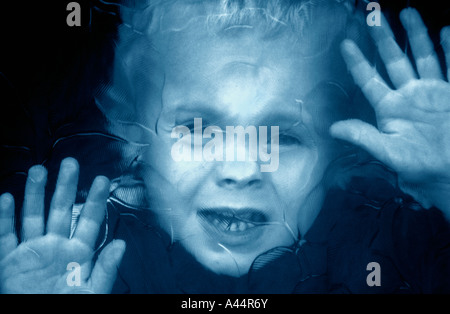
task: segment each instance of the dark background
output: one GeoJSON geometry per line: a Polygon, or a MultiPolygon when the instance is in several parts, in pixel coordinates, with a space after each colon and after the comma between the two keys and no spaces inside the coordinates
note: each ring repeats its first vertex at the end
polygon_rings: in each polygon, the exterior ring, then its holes
{"type": "MultiPolygon", "coordinates": [[[[47,210],[54,188],[60,162],[63,158],[70,156],[76,158],[80,164],[80,173],[78,202],[82,202],[85,198],[90,185],[96,175],[106,175],[111,178],[119,176],[122,171],[120,161],[121,141],[108,136],[105,126],[105,120],[94,104],[92,96],[100,83],[107,78],[113,59],[113,47],[118,21],[118,7],[114,5],[107,5],[98,1],[77,1],[81,7],[81,27],[69,27],[66,22],[68,1],[18,1],[0,4],[0,144],[0,193],[9,192],[15,196],[17,214],[19,214],[22,203],[27,170],[34,164],[43,164],[49,171],[46,196],[47,210]]],[[[16,226],[20,226],[20,219],[16,219],[16,226]]]]}

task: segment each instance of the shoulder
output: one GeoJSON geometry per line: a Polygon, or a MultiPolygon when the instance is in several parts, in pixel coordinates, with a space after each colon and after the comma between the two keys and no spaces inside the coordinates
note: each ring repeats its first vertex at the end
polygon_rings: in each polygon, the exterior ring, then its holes
{"type": "Polygon", "coordinates": [[[450,286],[450,230],[450,226],[438,209],[434,208],[427,210],[423,209],[411,198],[395,191],[386,189],[383,193],[384,197],[376,201],[367,198],[362,195],[341,191],[340,197],[334,197],[335,201],[326,203],[323,210],[328,226],[326,241],[328,247],[327,251],[328,271],[330,289],[343,290],[356,293],[402,293],[406,292],[417,293],[449,292],[450,286]],[[378,265],[381,278],[381,286],[372,286],[368,284],[367,278],[372,268],[371,263],[378,265]]]}

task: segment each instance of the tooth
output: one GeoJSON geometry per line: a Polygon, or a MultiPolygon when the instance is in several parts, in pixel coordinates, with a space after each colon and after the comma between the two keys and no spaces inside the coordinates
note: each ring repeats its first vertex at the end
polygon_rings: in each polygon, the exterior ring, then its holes
{"type": "Polygon", "coordinates": [[[243,230],[247,229],[247,224],[244,222],[239,222],[239,226],[238,227],[239,231],[245,231],[243,230]]]}
{"type": "Polygon", "coordinates": [[[216,226],[220,225],[219,224],[219,220],[217,218],[213,220],[213,224],[216,226]]]}
{"type": "Polygon", "coordinates": [[[236,231],[237,229],[237,223],[231,223],[230,227],[229,228],[230,231],[236,231]]]}

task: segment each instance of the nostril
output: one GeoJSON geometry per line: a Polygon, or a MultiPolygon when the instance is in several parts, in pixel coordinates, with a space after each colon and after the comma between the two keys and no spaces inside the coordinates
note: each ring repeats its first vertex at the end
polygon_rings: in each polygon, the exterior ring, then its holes
{"type": "Polygon", "coordinates": [[[261,182],[262,181],[258,179],[246,180],[235,180],[227,178],[228,179],[225,179],[221,180],[220,185],[223,186],[241,186],[239,187],[248,186],[258,186],[261,182]]]}
{"type": "Polygon", "coordinates": [[[230,179],[224,179],[223,181],[224,185],[232,185],[234,182],[234,180],[230,179]]]}
{"type": "Polygon", "coordinates": [[[216,184],[222,187],[233,188],[242,188],[251,186],[254,187],[259,186],[263,178],[260,171],[259,173],[258,163],[243,162],[239,163],[226,162],[220,164],[216,169],[216,184]]]}
{"type": "Polygon", "coordinates": [[[261,180],[255,179],[256,180],[252,180],[248,182],[248,185],[251,186],[257,185],[261,183],[261,180]]]}

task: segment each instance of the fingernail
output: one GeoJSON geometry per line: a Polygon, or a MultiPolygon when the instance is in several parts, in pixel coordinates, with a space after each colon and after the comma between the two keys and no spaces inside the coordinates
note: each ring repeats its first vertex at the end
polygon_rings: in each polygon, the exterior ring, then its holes
{"type": "Polygon", "coordinates": [[[110,182],[108,178],[104,176],[97,176],[92,184],[91,190],[93,191],[96,198],[98,197],[102,199],[106,199],[109,195],[110,189],[110,182]]]}
{"type": "Polygon", "coordinates": [[[121,259],[124,253],[126,248],[126,244],[125,241],[117,239],[115,241],[114,239],[112,244],[114,248],[114,255],[117,260],[121,259]]]}
{"type": "Polygon", "coordinates": [[[357,46],[353,41],[346,39],[341,43],[341,49],[343,52],[343,56],[346,62],[348,67],[350,68],[363,60],[358,52],[359,48],[357,46]]]}
{"type": "Polygon", "coordinates": [[[415,28],[422,28],[421,18],[419,12],[415,9],[411,7],[402,10],[400,14],[400,21],[401,19],[403,25],[407,31],[411,31],[415,28]]]}
{"type": "Polygon", "coordinates": [[[354,42],[352,40],[348,39],[344,39],[342,42],[341,46],[342,44],[342,48],[343,47],[347,49],[355,46],[354,42]]]}
{"type": "Polygon", "coordinates": [[[96,188],[101,189],[105,189],[109,190],[110,184],[110,182],[108,178],[104,176],[97,176],[94,180],[94,184],[96,188]]]}
{"type": "Polygon", "coordinates": [[[113,239],[113,244],[114,248],[120,251],[121,251],[125,250],[126,246],[125,241],[120,239],[115,239],[114,241],[113,239]]]}
{"type": "Polygon", "coordinates": [[[76,159],[69,157],[67,158],[65,158],[61,163],[61,168],[64,168],[69,170],[73,170],[78,168],[78,163],[76,159]]]}
{"type": "Polygon", "coordinates": [[[14,201],[14,200],[13,196],[9,193],[5,193],[0,196],[0,205],[2,209],[6,209],[10,207],[14,201]]]}
{"type": "Polygon", "coordinates": [[[450,43],[450,26],[445,26],[441,31],[441,44],[449,45],[450,43]]]}
{"type": "Polygon", "coordinates": [[[408,7],[404,9],[400,12],[400,18],[407,22],[410,22],[414,17],[417,12],[414,8],[410,7],[408,7]]]}
{"type": "Polygon", "coordinates": [[[36,183],[40,183],[44,181],[45,180],[47,175],[47,171],[44,167],[40,165],[36,165],[36,166],[31,167],[28,172],[28,175],[29,179],[36,183]]]}
{"type": "Polygon", "coordinates": [[[58,178],[58,180],[62,180],[59,182],[68,182],[72,180],[73,180],[74,176],[78,176],[79,172],[79,167],[78,163],[75,159],[71,158],[65,158],[61,163],[58,178]]]}

